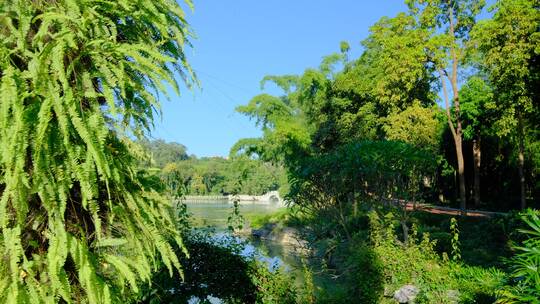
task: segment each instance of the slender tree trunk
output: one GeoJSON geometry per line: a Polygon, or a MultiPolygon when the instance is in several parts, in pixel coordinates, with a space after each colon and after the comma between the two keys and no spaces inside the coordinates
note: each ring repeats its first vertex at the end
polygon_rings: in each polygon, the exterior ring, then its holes
{"type": "Polygon", "coordinates": [[[344,214],[341,201],[334,198],[333,200],[338,203],[338,221],[341,225],[346,235],[347,240],[351,240],[351,235],[349,232],[346,221],[346,217],[344,214]]]}
{"type": "MultiPolygon", "coordinates": [[[[446,109],[448,121],[454,140],[455,144],[458,167],[459,190],[460,202],[460,209],[462,210],[462,214],[465,215],[466,211],[466,199],[465,172],[464,159],[462,145],[462,133],[463,135],[460,113],[460,106],[458,82],[458,77],[459,57],[454,42],[450,48],[450,53],[452,65],[451,75],[445,72],[445,74],[450,82],[453,96],[454,119],[452,119],[448,100],[449,100],[447,91],[444,79],[442,79],[443,83],[443,87],[447,109],[446,109]],[[454,120],[455,122],[455,128],[454,125],[454,120]]],[[[453,9],[449,8],[449,24],[450,22],[449,34],[455,43],[455,22],[453,9]]]]}
{"type": "Polygon", "coordinates": [[[455,127],[450,109],[448,93],[444,77],[445,73],[440,69],[441,79],[446,107],[447,121],[452,134],[455,146],[458,169],[457,171],[458,177],[460,208],[465,215],[466,205],[465,171],[464,160],[462,145],[462,127],[461,120],[459,115],[460,111],[460,107],[457,86],[457,76],[450,78],[449,76],[451,82],[454,96],[453,100],[455,120],[455,127]]]}
{"type": "Polygon", "coordinates": [[[480,192],[480,179],[481,157],[481,145],[480,138],[473,140],[473,151],[474,167],[473,165],[474,171],[474,206],[477,207],[480,205],[480,198],[481,200],[480,192]]]}
{"type": "Polygon", "coordinates": [[[459,189],[460,201],[460,208],[465,215],[466,205],[466,191],[465,170],[463,150],[462,146],[463,140],[462,134],[463,134],[462,128],[462,124],[460,114],[460,105],[457,76],[457,58],[455,54],[455,51],[452,47],[452,53],[454,58],[453,63],[453,69],[452,73],[451,82],[453,93],[453,101],[455,121],[455,132],[453,133],[454,137],[456,152],[457,161],[458,167],[459,189]]]}
{"type": "Polygon", "coordinates": [[[525,185],[524,166],[524,133],[523,122],[520,112],[518,115],[518,130],[519,134],[518,135],[519,139],[518,163],[518,170],[520,186],[520,208],[525,210],[526,206],[526,189],[525,185]]]}
{"type": "Polygon", "coordinates": [[[358,202],[355,197],[356,196],[352,196],[354,197],[353,206],[353,215],[355,218],[358,214],[358,202]]]}
{"type": "Polygon", "coordinates": [[[356,179],[354,179],[353,184],[353,190],[350,197],[350,201],[352,202],[353,208],[353,216],[356,217],[358,213],[358,203],[356,197],[356,179]]]}
{"type": "Polygon", "coordinates": [[[464,159],[462,147],[462,140],[461,136],[455,136],[454,139],[455,144],[457,161],[458,169],[458,178],[459,190],[460,208],[463,213],[466,209],[466,187],[465,178],[464,159]]]}
{"type": "Polygon", "coordinates": [[[407,247],[409,244],[409,229],[407,225],[407,221],[405,220],[401,220],[401,223],[403,234],[404,243],[407,247]]]}
{"type": "Polygon", "coordinates": [[[460,208],[464,215],[466,208],[466,197],[465,176],[464,159],[462,145],[462,130],[461,121],[459,117],[459,100],[457,96],[454,99],[454,110],[456,117],[456,126],[454,126],[453,120],[450,112],[450,108],[448,100],[448,95],[444,78],[441,76],[445,102],[446,102],[446,109],[448,124],[452,134],[455,146],[458,169],[457,171],[458,177],[460,208]]]}
{"type": "Polygon", "coordinates": [[[525,209],[526,207],[526,194],[525,187],[524,166],[524,154],[522,148],[520,144],[520,148],[518,158],[518,168],[520,183],[520,205],[521,209],[525,209]]]}

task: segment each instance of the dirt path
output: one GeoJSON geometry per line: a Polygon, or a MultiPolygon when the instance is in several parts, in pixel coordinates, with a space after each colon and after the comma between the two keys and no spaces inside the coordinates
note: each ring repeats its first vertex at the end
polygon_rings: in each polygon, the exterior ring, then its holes
{"type": "MultiPolygon", "coordinates": [[[[407,203],[406,209],[412,211],[414,210],[426,212],[433,214],[438,214],[455,215],[457,216],[462,215],[460,209],[451,208],[438,206],[434,206],[425,204],[416,204],[416,206],[411,203],[407,203]]],[[[492,217],[498,215],[505,215],[505,213],[484,211],[474,210],[466,210],[465,216],[472,217],[485,217],[483,218],[492,217]]]]}

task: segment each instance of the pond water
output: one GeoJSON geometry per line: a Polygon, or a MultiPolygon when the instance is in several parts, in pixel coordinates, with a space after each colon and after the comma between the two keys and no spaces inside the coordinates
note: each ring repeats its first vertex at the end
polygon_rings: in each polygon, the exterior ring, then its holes
{"type": "MultiPolygon", "coordinates": [[[[256,240],[248,238],[248,243],[245,249],[245,254],[250,254],[256,252],[271,265],[278,265],[282,266],[286,269],[293,272],[299,283],[301,283],[301,273],[299,270],[301,265],[299,257],[293,251],[290,247],[277,242],[265,240],[256,240]]],[[[213,201],[195,202],[185,201],[188,212],[192,215],[194,226],[199,227],[214,227],[217,233],[226,233],[227,229],[227,219],[233,210],[233,204],[225,201],[213,201]]],[[[252,215],[267,215],[272,214],[278,211],[280,207],[276,205],[256,203],[244,203],[239,204],[240,214],[247,218],[252,215]]]]}
{"type": "MultiPolygon", "coordinates": [[[[210,226],[214,227],[218,230],[227,230],[227,220],[233,209],[233,204],[226,201],[198,201],[196,202],[188,201],[183,202],[187,205],[188,211],[192,214],[195,226],[203,227],[210,226]]],[[[245,217],[252,215],[266,215],[275,213],[279,209],[279,205],[275,205],[256,203],[241,203],[239,205],[240,213],[245,217]]]]}

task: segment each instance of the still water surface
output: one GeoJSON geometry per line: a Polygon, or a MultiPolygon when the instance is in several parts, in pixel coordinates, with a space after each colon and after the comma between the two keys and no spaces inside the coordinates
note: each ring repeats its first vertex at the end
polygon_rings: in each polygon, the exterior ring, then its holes
{"type": "MultiPolygon", "coordinates": [[[[243,254],[252,255],[253,253],[261,259],[267,261],[270,267],[277,265],[281,266],[291,273],[295,278],[296,286],[301,287],[305,283],[301,259],[292,248],[277,242],[266,240],[259,240],[247,238],[247,244],[243,254]]],[[[195,202],[185,201],[188,211],[192,216],[194,227],[214,227],[216,232],[216,237],[223,233],[227,233],[227,219],[233,210],[233,204],[222,201],[217,201],[195,202]]],[[[241,215],[247,218],[251,215],[267,215],[272,214],[279,210],[279,206],[275,205],[270,205],[250,203],[239,205],[241,215]]],[[[315,274],[313,279],[321,284],[333,284],[315,274]]],[[[208,300],[213,304],[220,304],[224,302],[216,298],[209,297],[208,300]]],[[[193,298],[188,304],[196,304],[201,303],[199,299],[193,298]]]]}
{"type": "MultiPolygon", "coordinates": [[[[248,243],[245,249],[246,254],[256,252],[271,265],[279,265],[294,273],[298,280],[301,280],[301,273],[298,271],[300,264],[299,258],[290,247],[277,242],[265,240],[256,240],[249,238],[248,243]]],[[[210,226],[215,228],[217,233],[224,233],[227,228],[227,220],[233,209],[233,204],[222,201],[216,201],[194,202],[186,201],[188,212],[191,213],[195,226],[204,227],[210,226]]],[[[276,205],[269,205],[257,203],[243,203],[239,205],[241,215],[247,218],[251,215],[267,215],[275,213],[280,207],[276,205]]]]}
{"type": "MultiPolygon", "coordinates": [[[[233,209],[233,204],[226,201],[211,201],[197,202],[185,201],[189,211],[193,216],[195,224],[203,227],[212,226],[219,230],[223,230],[227,229],[227,219],[233,209]]],[[[251,203],[244,203],[239,204],[240,212],[245,218],[251,215],[267,215],[275,213],[279,209],[277,205],[271,205],[251,203]]]]}

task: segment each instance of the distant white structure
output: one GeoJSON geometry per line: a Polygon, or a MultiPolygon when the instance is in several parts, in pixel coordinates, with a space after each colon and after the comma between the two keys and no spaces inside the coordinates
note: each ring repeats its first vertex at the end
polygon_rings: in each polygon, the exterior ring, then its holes
{"type": "Polygon", "coordinates": [[[284,206],[284,200],[280,196],[278,191],[271,191],[261,196],[243,195],[228,195],[228,201],[233,203],[236,199],[241,203],[255,203],[268,204],[284,206]]]}
{"type": "Polygon", "coordinates": [[[278,191],[271,191],[263,195],[258,196],[250,195],[239,195],[217,196],[186,196],[181,199],[185,201],[196,202],[201,202],[220,201],[232,203],[232,202],[237,201],[242,204],[245,203],[251,203],[272,205],[283,206],[285,205],[285,201],[281,198],[278,191]]]}
{"type": "Polygon", "coordinates": [[[271,191],[267,193],[260,197],[261,199],[262,200],[267,201],[271,203],[280,203],[284,200],[282,200],[278,191],[271,191]]]}

